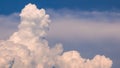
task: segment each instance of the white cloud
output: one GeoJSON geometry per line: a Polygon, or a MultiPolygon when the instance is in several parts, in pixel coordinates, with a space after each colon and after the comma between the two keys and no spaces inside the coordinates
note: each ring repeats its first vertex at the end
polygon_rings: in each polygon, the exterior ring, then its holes
{"type": "Polygon", "coordinates": [[[63,52],[65,53],[63,55],[59,57],[58,67],[56,68],[111,68],[112,63],[110,59],[105,57],[105,56],[96,55],[93,59],[89,60],[91,59],[86,59],[81,57],[79,53],[76,51],[71,51],[67,52],[63,52]]]}
{"type": "MultiPolygon", "coordinates": [[[[48,44],[47,40],[44,39],[45,35],[46,37],[46,32],[48,31],[50,19],[49,21],[49,15],[46,14],[44,9],[40,9],[39,11],[35,5],[31,4],[28,4],[22,11],[20,15],[21,19],[21,22],[18,27],[18,31],[13,33],[8,40],[1,40],[0,43],[0,68],[36,68],[54,68],[52,67],[59,68],[111,68],[112,64],[112,60],[103,56],[98,55],[94,57],[94,58],[90,60],[91,59],[86,59],[82,58],[78,52],[77,51],[73,51],[63,52],[63,49],[61,44],[56,44],[56,46],[52,48],[49,47],[48,44]]],[[[67,24],[70,26],[72,25],[67,24]]],[[[60,23],[59,26],[61,26],[60,23]]],[[[58,26],[59,25],[55,26],[58,27],[58,26]]],[[[83,27],[86,29],[84,26],[83,27]]],[[[71,28],[70,30],[72,30],[71,28]]]]}

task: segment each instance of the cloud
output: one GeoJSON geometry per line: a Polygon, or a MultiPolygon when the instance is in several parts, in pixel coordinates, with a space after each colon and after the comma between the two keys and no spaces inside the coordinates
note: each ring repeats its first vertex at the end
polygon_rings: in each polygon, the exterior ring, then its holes
{"type": "Polygon", "coordinates": [[[63,52],[65,53],[61,56],[60,56],[59,60],[61,61],[59,62],[58,63],[59,66],[57,67],[59,68],[60,65],[60,68],[110,68],[112,64],[111,60],[108,58],[107,58],[104,56],[97,55],[92,59],[91,60],[89,59],[82,58],[78,52],[76,51],[71,51],[67,52],[63,52]]]}
{"type": "Polygon", "coordinates": [[[0,25],[1,23],[0,28],[0,32],[1,30],[0,34],[0,36],[1,34],[0,39],[7,39],[9,35],[10,36],[14,31],[17,31],[17,26],[19,23],[19,14],[17,13],[13,13],[13,14],[6,16],[8,15],[0,15],[0,25]]]}
{"type": "Polygon", "coordinates": [[[85,11],[79,11],[75,13],[76,12],[69,10],[65,10],[66,9],[62,10],[57,10],[59,11],[52,10],[48,10],[48,13],[51,14],[52,18],[52,22],[53,22],[50,27],[51,30],[50,30],[48,34],[50,38],[58,37],[62,39],[62,38],[67,39],[72,39],[76,38],[83,39],[95,39],[96,41],[96,38],[103,39],[111,38],[120,39],[120,25],[119,21],[120,17],[120,13],[112,12],[106,12],[90,11],[92,12],[88,11],[89,12],[85,11]]]}
{"type": "Polygon", "coordinates": [[[108,58],[107,57],[98,55],[94,57],[94,58],[90,60],[91,59],[85,59],[81,57],[79,52],[75,51],[73,51],[63,52],[62,44],[56,44],[55,47],[51,48],[49,47],[48,42],[45,38],[46,36],[47,30],[48,32],[50,20],[49,19],[49,15],[46,14],[44,9],[37,9],[36,5],[32,4],[27,4],[20,14],[21,19],[21,23],[18,26],[18,31],[14,32],[10,37],[8,40],[1,40],[0,43],[0,68],[36,68],[72,68],[81,68],[79,67],[86,68],[111,68],[112,64],[112,60],[111,60],[108,58]],[[34,14],[33,12],[34,10],[34,14]]]}
{"type": "Polygon", "coordinates": [[[0,63],[0,68],[31,68],[52,68],[52,65],[55,63],[53,62],[56,55],[59,54],[59,51],[61,52],[62,50],[58,50],[61,48],[61,45],[59,44],[54,48],[51,49],[49,48],[46,40],[44,40],[49,23],[49,15],[45,14],[45,10],[43,9],[40,10],[35,7],[37,6],[30,4],[28,4],[22,11],[20,15],[21,17],[21,23],[18,27],[18,31],[14,33],[13,34],[9,39],[5,41],[1,41],[0,50],[1,51],[0,55],[1,65],[0,63]],[[52,51],[55,51],[53,54],[52,51]],[[34,11],[35,13],[32,12],[34,11]],[[29,9],[29,13],[28,11],[29,9]]]}
{"type": "Polygon", "coordinates": [[[120,57],[119,53],[120,45],[120,26],[120,14],[119,12],[101,11],[86,11],[74,10],[64,9],[56,10],[48,9],[47,12],[48,13],[50,14],[52,22],[50,26],[50,32],[49,30],[47,38],[49,41],[49,43],[54,44],[57,42],[61,42],[65,45],[63,45],[65,51],[68,51],[72,49],[74,50],[78,50],[81,54],[82,56],[87,58],[89,57],[91,58],[97,54],[106,55],[104,56],[108,56],[113,60],[113,64],[114,63],[112,67],[115,68],[119,68],[119,63],[120,59],[117,57],[120,57]]]}

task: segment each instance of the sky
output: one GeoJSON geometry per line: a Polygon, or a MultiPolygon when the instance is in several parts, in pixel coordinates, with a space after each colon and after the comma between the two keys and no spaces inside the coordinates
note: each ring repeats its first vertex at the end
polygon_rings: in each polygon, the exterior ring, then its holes
{"type": "MultiPolygon", "coordinates": [[[[88,58],[92,61],[89,61],[92,63],[95,58],[96,55],[98,55],[97,57],[99,57],[99,55],[103,55],[103,56],[108,57],[112,60],[113,64],[112,63],[112,68],[119,68],[120,66],[120,52],[119,54],[120,48],[120,2],[119,0],[62,0],[36,0],[17,0],[12,2],[7,0],[1,0],[0,3],[0,38],[1,40],[5,40],[10,38],[13,42],[15,42],[17,41],[11,38],[12,37],[17,37],[12,34],[17,31],[19,36],[19,30],[22,30],[22,28],[19,29],[18,27],[19,23],[20,25],[21,19],[19,14],[23,14],[21,12],[25,6],[26,5],[29,3],[35,4],[37,7],[37,8],[41,9],[42,8],[46,10],[46,13],[50,15],[50,18],[51,22],[49,28],[46,29],[50,30],[47,32],[46,40],[47,38],[49,47],[53,47],[55,50],[58,49],[53,46],[57,43],[61,43],[64,49],[63,54],[59,60],[58,62],[58,66],[59,68],[59,65],[65,65],[59,63],[62,59],[63,64],[64,63],[71,62],[69,61],[63,61],[63,58],[65,58],[69,55],[73,53],[74,55],[78,55],[80,52],[80,57],[88,58]],[[76,50],[72,52],[71,50],[76,50]]],[[[24,45],[27,45],[23,43],[24,40],[21,42],[17,42],[18,44],[21,43],[24,45]]],[[[50,56],[52,52],[53,52],[51,48],[50,50],[50,56]]],[[[6,45],[10,44],[8,43],[10,42],[5,42],[6,45]]],[[[107,58],[102,57],[104,61],[107,58]]],[[[77,58],[77,60],[80,60],[82,58],[77,58]]],[[[49,49],[45,48],[45,50],[49,50],[49,49]]],[[[14,45],[15,48],[16,46],[16,45],[12,44],[14,45]]],[[[45,54],[48,54],[46,51],[45,54]]],[[[21,27],[25,28],[24,26],[21,27]]],[[[70,63],[67,65],[69,66],[70,63]]],[[[37,56],[39,55],[34,55],[37,56]]],[[[52,58],[47,58],[50,59],[52,58]]],[[[100,60],[95,60],[98,61],[100,60]]],[[[64,68],[66,67],[61,67],[64,68]]]]}
{"type": "Polygon", "coordinates": [[[71,9],[80,10],[86,11],[84,10],[91,11],[95,10],[102,11],[115,11],[119,12],[120,7],[120,3],[119,5],[120,1],[118,0],[63,0],[65,1],[59,0],[51,0],[53,1],[47,0],[16,0],[11,2],[10,0],[1,0],[0,3],[0,14],[10,14],[14,12],[20,12],[21,10],[24,6],[25,5],[29,3],[33,3],[37,5],[39,8],[43,8],[48,9],[46,8],[57,9],[61,9],[65,8],[73,10],[71,9]]]}

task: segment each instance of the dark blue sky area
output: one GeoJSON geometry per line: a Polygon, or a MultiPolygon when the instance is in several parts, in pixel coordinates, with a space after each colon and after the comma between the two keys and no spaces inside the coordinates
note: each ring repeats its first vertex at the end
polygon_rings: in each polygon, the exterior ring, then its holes
{"type": "Polygon", "coordinates": [[[95,10],[100,11],[119,11],[120,9],[120,0],[0,0],[0,14],[10,14],[16,12],[20,12],[23,7],[27,4],[29,3],[33,3],[35,4],[40,8],[46,8],[46,9],[48,8],[57,9],[55,10],[65,8],[73,10],[74,9],[86,11],[91,11],[95,10]]]}

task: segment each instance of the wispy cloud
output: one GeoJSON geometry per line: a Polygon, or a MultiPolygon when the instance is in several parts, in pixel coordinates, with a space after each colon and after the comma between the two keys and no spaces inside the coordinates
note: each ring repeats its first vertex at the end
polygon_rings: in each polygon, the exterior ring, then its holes
{"type": "Polygon", "coordinates": [[[48,35],[51,35],[48,37],[54,37],[65,38],[65,39],[69,38],[73,39],[71,38],[79,38],[84,39],[84,38],[88,39],[92,39],[99,38],[97,39],[104,38],[111,38],[109,37],[120,39],[120,19],[119,21],[120,17],[120,13],[110,12],[96,12],[98,11],[89,12],[81,11],[77,12],[77,11],[75,12],[71,10],[67,10],[65,11],[63,10],[55,12],[54,10],[48,10],[49,11],[47,12],[51,14],[53,18],[52,17],[52,22],[51,29],[48,35]]]}
{"type": "Polygon", "coordinates": [[[7,39],[8,37],[9,36],[15,31],[17,30],[17,26],[19,23],[20,19],[19,18],[19,14],[18,13],[14,13],[10,15],[5,16],[7,15],[0,15],[0,36],[1,34],[0,39],[7,39]]]}

